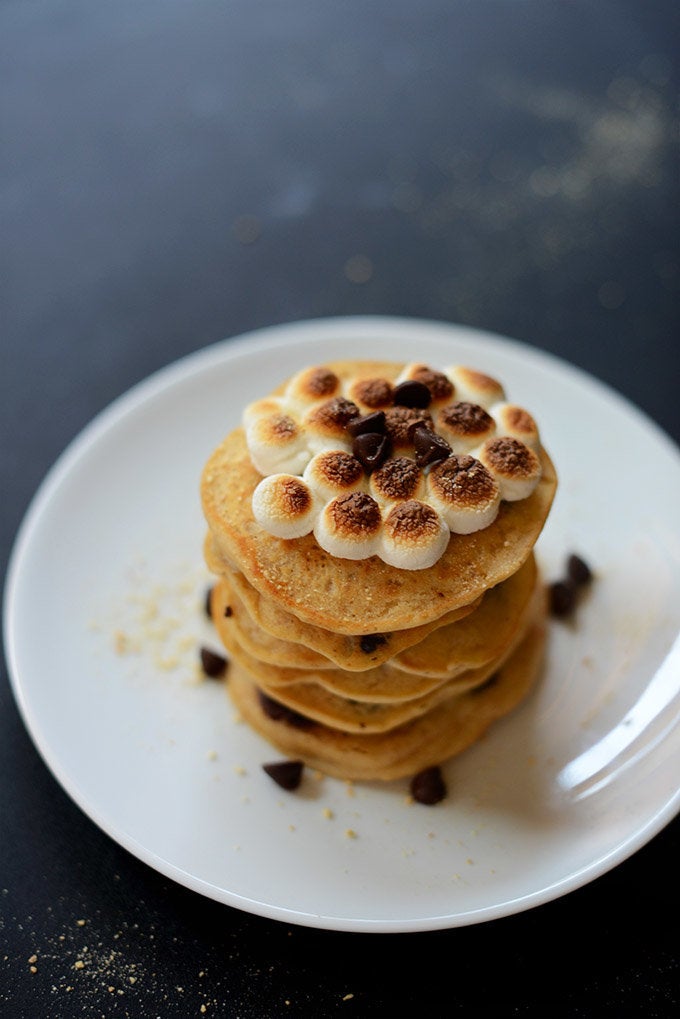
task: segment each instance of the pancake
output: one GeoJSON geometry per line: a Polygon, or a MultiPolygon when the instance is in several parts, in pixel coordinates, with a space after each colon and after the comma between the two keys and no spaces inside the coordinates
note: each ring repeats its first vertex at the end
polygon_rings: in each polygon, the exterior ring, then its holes
{"type": "MultiPolygon", "coordinates": [[[[512,652],[531,625],[544,616],[545,594],[542,587],[538,587],[521,625],[515,632],[513,639],[498,657],[478,668],[465,671],[455,679],[438,682],[424,693],[399,700],[379,700],[380,688],[373,693],[365,690],[362,699],[352,698],[334,692],[322,683],[330,675],[326,671],[315,675],[291,670],[277,670],[275,682],[273,668],[262,664],[232,643],[232,661],[237,660],[261,690],[288,708],[310,719],[344,731],[360,733],[384,732],[426,712],[451,696],[460,694],[484,683],[502,664],[512,652]]],[[[385,685],[382,689],[392,693],[393,685],[386,673],[387,667],[382,666],[377,672],[385,685]]],[[[366,678],[371,673],[364,673],[352,678],[366,678]]]]}
{"type": "Polygon", "coordinates": [[[204,510],[218,556],[244,575],[250,586],[305,622],[336,632],[357,636],[399,630],[437,620],[445,613],[469,604],[485,592],[513,574],[529,557],[550,509],[556,486],[556,475],[548,454],[541,450],[542,475],[533,493],[522,501],[502,502],[494,523],[471,534],[451,534],[444,554],[427,570],[407,570],[391,566],[374,556],[360,560],[341,559],[323,550],[312,534],[292,539],[275,538],[255,521],[251,504],[252,493],[261,478],[251,463],[242,428],[233,431],[211,456],[203,472],[201,489],[204,510]]]}
{"type": "Polygon", "coordinates": [[[229,648],[231,640],[229,631],[234,631],[234,636],[239,646],[251,655],[258,658],[262,663],[277,667],[300,669],[334,669],[334,663],[323,655],[303,644],[273,636],[256,623],[249,613],[227,577],[221,576],[211,591],[211,613],[218,632],[225,645],[229,648]]]}
{"type": "Polygon", "coordinates": [[[398,653],[390,662],[395,669],[442,679],[453,678],[463,670],[479,667],[503,654],[509,643],[513,641],[530,607],[532,595],[537,583],[537,568],[533,552],[527,561],[516,573],[486,593],[479,607],[461,621],[438,628],[420,643],[398,653]]]}
{"type": "MultiPolygon", "coordinates": [[[[273,636],[256,623],[226,576],[218,579],[211,592],[211,612],[215,626],[226,647],[235,639],[242,649],[263,663],[276,668],[338,672],[340,667],[329,658],[303,644],[273,636]]],[[[388,659],[386,649],[399,643],[397,632],[388,638],[379,637],[378,641],[385,641],[374,650],[382,652],[380,665],[370,667],[373,643],[367,637],[361,670],[340,669],[343,674],[359,673],[346,679],[351,688],[359,690],[370,684],[370,679],[362,679],[362,673],[372,673],[382,665],[389,664],[388,675],[393,676],[395,671],[415,673],[435,679],[451,678],[466,667],[483,663],[472,635],[466,639],[460,634],[456,635],[461,652],[456,661],[446,673],[437,670],[438,643],[428,652],[429,644],[424,641],[414,646],[412,655],[401,665],[399,655],[388,659]],[[421,670],[409,667],[421,646],[424,650],[423,660],[425,667],[421,670]],[[464,653],[469,645],[471,649],[466,657],[464,653]]],[[[494,657],[505,633],[509,631],[509,619],[519,614],[520,604],[513,616],[500,617],[497,610],[505,599],[493,599],[489,611],[484,614],[492,626],[494,616],[500,624],[493,635],[489,633],[487,639],[488,659],[494,657]]],[[[480,619],[472,630],[476,636],[483,627],[480,619]]],[[[449,624],[441,629],[450,634],[443,646],[452,640],[449,624]]]]}
{"type": "Polygon", "coordinates": [[[224,578],[239,598],[255,624],[271,636],[299,644],[316,651],[337,666],[350,671],[361,671],[380,665],[402,650],[420,641],[436,628],[460,620],[477,608],[481,601],[481,595],[469,604],[446,613],[428,623],[392,632],[365,635],[341,634],[304,622],[278,605],[276,601],[253,588],[240,573],[236,572],[216,553],[212,539],[208,534],[204,549],[207,564],[213,573],[224,578]]]}
{"type": "Polygon", "coordinates": [[[271,718],[263,709],[257,687],[238,664],[231,669],[228,685],[229,694],[241,717],[270,744],[291,759],[301,759],[308,766],[331,776],[347,780],[392,780],[410,776],[427,767],[441,764],[479,740],[492,723],[511,712],[528,694],[538,679],[544,651],[545,631],[541,623],[531,628],[520,644],[490,681],[476,690],[450,698],[423,715],[385,733],[367,734],[346,733],[317,723],[307,724],[271,718]]]}
{"type": "MultiPolygon", "coordinates": [[[[389,663],[361,672],[351,672],[331,667],[326,663],[321,667],[277,664],[259,653],[256,640],[253,645],[242,640],[242,632],[238,625],[238,610],[224,617],[224,587],[218,582],[212,597],[213,617],[219,636],[232,658],[236,658],[258,684],[275,696],[285,687],[289,696],[296,696],[295,703],[281,695],[283,702],[302,710],[300,695],[311,684],[317,684],[336,697],[371,704],[392,704],[420,698],[455,678],[471,687],[487,677],[481,673],[482,666],[498,664],[515,645],[535,613],[538,598],[542,597],[533,556],[516,577],[504,582],[505,592],[489,592],[479,609],[450,628],[466,631],[457,641],[458,647],[467,654],[456,660],[447,657],[448,672],[443,675],[434,674],[432,669],[419,673],[414,669],[404,670],[389,663]],[[521,595],[516,606],[506,595],[521,595]]],[[[430,665],[433,657],[426,654],[430,636],[424,643],[426,664],[430,665]]],[[[417,647],[411,650],[416,661],[417,647]]]]}

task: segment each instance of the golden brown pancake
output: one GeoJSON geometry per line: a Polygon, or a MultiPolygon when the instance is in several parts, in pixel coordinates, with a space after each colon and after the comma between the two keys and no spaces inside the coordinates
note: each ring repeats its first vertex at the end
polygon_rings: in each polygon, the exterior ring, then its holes
{"type": "MultiPolygon", "coordinates": [[[[337,697],[372,704],[390,704],[421,698],[448,681],[456,680],[462,685],[470,686],[487,678],[482,666],[498,664],[513,648],[535,614],[537,599],[542,597],[533,557],[516,577],[504,582],[508,594],[518,595],[516,606],[502,593],[489,592],[489,612],[484,599],[482,607],[452,627],[467,631],[458,638],[452,636],[444,647],[457,644],[464,656],[459,659],[447,654],[447,673],[442,675],[430,667],[419,674],[415,668],[404,670],[388,663],[360,672],[351,672],[333,667],[326,659],[320,669],[312,664],[276,662],[259,653],[256,633],[251,642],[243,639],[243,632],[239,625],[239,610],[230,608],[229,616],[225,616],[225,606],[230,600],[221,581],[217,583],[212,596],[213,618],[222,642],[232,657],[237,659],[258,685],[271,692],[285,687],[292,693],[297,688],[297,695],[310,684],[317,684],[337,697]],[[482,613],[483,619],[475,619],[482,613]]],[[[422,644],[410,650],[416,662],[417,647],[423,647],[425,665],[431,666],[434,659],[428,647],[430,636],[422,644]]],[[[281,641],[283,649],[298,647],[281,641]]],[[[282,697],[284,703],[293,703],[282,697]]]]}
{"type": "Polygon", "coordinates": [[[255,624],[271,636],[299,644],[317,652],[338,667],[352,671],[362,671],[379,665],[391,658],[401,650],[419,642],[436,628],[461,619],[477,608],[481,601],[481,596],[470,603],[425,624],[387,633],[373,634],[341,634],[304,622],[278,605],[274,599],[260,593],[247,582],[243,575],[230,568],[215,552],[212,538],[208,536],[205,543],[205,557],[211,571],[224,579],[239,598],[255,624]]]}
{"type": "Polygon", "coordinates": [[[538,678],[544,649],[544,626],[535,625],[490,682],[475,690],[450,698],[423,715],[387,732],[371,734],[348,733],[316,723],[307,724],[271,718],[263,709],[257,687],[236,662],[230,671],[229,693],[242,718],[283,754],[291,758],[303,760],[307,765],[329,775],[348,780],[391,780],[413,775],[427,767],[440,764],[465,750],[482,736],[493,722],[507,714],[525,698],[538,678]]]}
{"type": "MultiPolygon", "coordinates": [[[[542,588],[538,588],[520,627],[516,629],[513,639],[496,658],[479,668],[467,670],[454,679],[436,682],[425,693],[396,700],[379,699],[382,690],[389,692],[394,688],[386,665],[376,670],[377,678],[369,673],[349,674],[352,679],[379,678],[383,683],[372,691],[362,691],[362,699],[351,698],[328,689],[329,671],[312,672],[290,669],[275,670],[273,666],[264,666],[256,659],[246,653],[233,640],[230,648],[232,661],[237,660],[260,689],[287,707],[311,719],[341,730],[360,733],[382,732],[401,724],[428,711],[438,703],[482,684],[497,670],[512,652],[531,625],[543,616],[545,597],[542,588]]],[[[334,678],[341,685],[344,677],[342,672],[334,678]]]]}
{"type": "MultiPolygon", "coordinates": [[[[484,529],[470,534],[451,534],[445,553],[427,570],[410,570],[393,567],[374,556],[361,560],[347,560],[328,555],[310,534],[294,539],[275,538],[261,527],[252,515],[251,496],[261,477],[251,462],[242,427],[235,429],[212,454],[203,471],[201,489],[203,508],[218,556],[243,575],[256,590],[305,622],[339,633],[357,635],[399,630],[437,620],[445,613],[467,605],[512,574],[527,560],[547,517],[556,487],[556,474],[547,452],[541,451],[542,476],[531,496],[517,502],[502,502],[496,521],[484,529]]],[[[343,379],[357,373],[358,362],[345,362],[329,366],[343,379]]],[[[373,370],[387,378],[396,379],[401,365],[381,364],[373,370]]]]}
{"type": "Polygon", "coordinates": [[[532,595],[537,583],[537,568],[533,553],[517,572],[486,593],[479,607],[461,621],[438,628],[418,644],[398,653],[390,662],[397,669],[442,679],[453,678],[463,670],[479,667],[503,654],[508,645],[514,641],[518,630],[522,628],[524,618],[529,610],[532,595]]]}

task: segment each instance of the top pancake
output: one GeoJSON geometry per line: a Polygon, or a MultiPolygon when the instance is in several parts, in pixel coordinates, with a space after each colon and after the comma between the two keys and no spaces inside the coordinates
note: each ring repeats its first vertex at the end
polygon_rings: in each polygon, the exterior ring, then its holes
{"type": "MultiPolygon", "coordinates": [[[[452,534],[442,557],[425,570],[400,570],[375,557],[362,560],[347,560],[328,555],[311,535],[285,540],[270,535],[254,519],[251,504],[252,493],[261,478],[251,462],[242,428],[235,429],[213,452],[204,469],[201,482],[202,504],[211,534],[220,554],[246,577],[253,587],[302,620],[340,634],[366,634],[403,629],[426,623],[469,603],[514,573],[527,560],[546,520],[556,489],[556,474],[548,454],[541,450],[542,476],[532,495],[520,501],[502,503],[496,520],[486,528],[468,535],[452,534]]],[[[392,363],[347,361],[328,365],[342,379],[362,373],[395,380],[404,365],[392,363]]]]}

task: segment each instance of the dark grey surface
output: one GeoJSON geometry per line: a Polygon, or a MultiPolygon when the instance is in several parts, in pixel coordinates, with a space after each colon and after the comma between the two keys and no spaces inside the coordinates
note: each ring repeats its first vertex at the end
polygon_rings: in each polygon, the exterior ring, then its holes
{"type": "MultiPolygon", "coordinates": [[[[620,390],[678,441],[678,298],[680,271],[677,172],[678,15],[676,3],[544,2],[243,2],[23,0],[0,4],[2,136],[2,371],[0,382],[3,571],[17,526],[39,481],[66,444],[97,411],[152,370],[210,342],[259,326],[327,314],[384,313],[462,322],[511,335],[564,357],[620,390]]],[[[399,1016],[468,1014],[567,1016],[671,1015],[678,1007],[677,894],[678,821],[615,871],[561,900],[524,914],[476,927],[417,935],[365,936],[292,928],[218,906],[170,883],[120,849],[75,808],[42,764],[25,733],[3,674],[1,694],[0,1006],[9,1017],[131,1016],[399,1016]],[[72,968],[88,945],[87,967],[72,968]]]]}

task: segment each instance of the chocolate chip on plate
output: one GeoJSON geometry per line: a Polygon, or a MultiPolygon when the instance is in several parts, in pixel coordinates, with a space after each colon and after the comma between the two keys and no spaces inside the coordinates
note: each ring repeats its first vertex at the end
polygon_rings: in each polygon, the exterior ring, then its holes
{"type": "Polygon", "coordinates": [[[387,458],[390,450],[390,443],[388,437],[384,434],[372,432],[359,434],[353,441],[352,452],[354,456],[362,465],[366,471],[370,473],[380,467],[387,458]]]}
{"type": "Polygon", "coordinates": [[[301,783],[304,765],[302,761],[295,760],[293,761],[283,761],[270,763],[262,765],[264,771],[281,787],[289,791],[297,789],[301,783]]]}
{"type": "Polygon", "coordinates": [[[576,585],[570,580],[561,580],[552,583],[549,588],[549,592],[550,608],[552,615],[559,617],[565,617],[569,615],[574,611],[576,604],[576,585]]]}
{"type": "Polygon", "coordinates": [[[567,576],[575,585],[580,586],[588,584],[592,579],[592,571],[586,562],[576,554],[571,554],[567,561],[567,576]]]}
{"type": "Polygon", "coordinates": [[[415,801],[426,805],[434,805],[443,800],[447,794],[447,789],[440,769],[437,765],[425,769],[415,775],[411,780],[410,791],[415,801]]]}
{"type": "Polygon", "coordinates": [[[200,658],[203,671],[205,675],[211,678],[221,678],[225,675],[227,666],[227,658],[204,647],[200,649],[200,658]]]}
{"type": "Polygon", "coordinates": [[[430,390],[427,385],[416,380],[406,380],[395,387],[393,398],[394,405],[423,409],[428,407],[432,400],[432,395],[430,390]]]}

